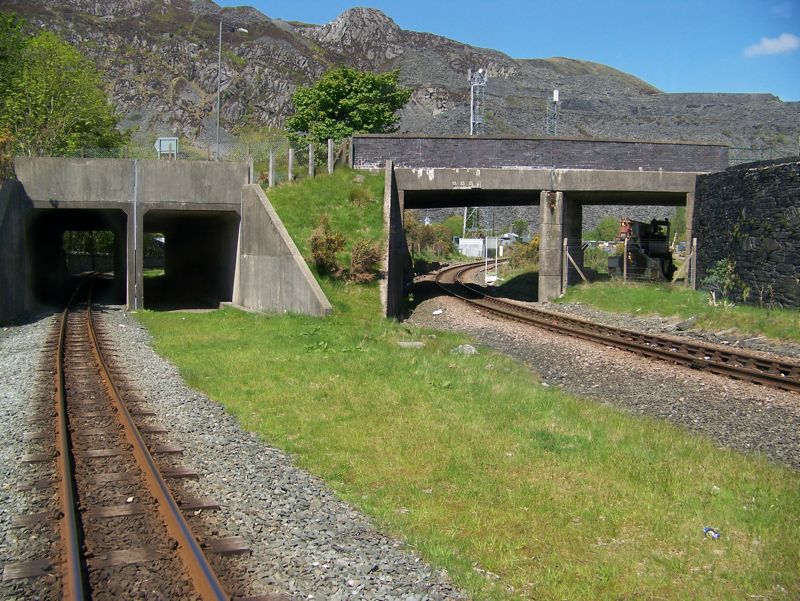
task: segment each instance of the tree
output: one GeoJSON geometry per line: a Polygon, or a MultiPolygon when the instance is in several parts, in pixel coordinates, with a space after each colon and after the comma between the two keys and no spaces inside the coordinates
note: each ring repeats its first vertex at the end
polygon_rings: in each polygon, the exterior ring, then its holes
{"type": "Polygon", "coordinates": [[[511,228],[511,232],[521,237],[528,231],[529,225],[528,221],[523,219],[518,219],[512,222],[511,228]]]}
{"type": "Polygon", "coordinates": [[[13,14],[8,15],[0,14],[0,100],[7,97],[11,86],[20,71],[22,62],[21,57],[25,43],[25,38],[21,30],[20,20],[13,14]]]}
{"type": "Polygon", "coordinates": [[[325,144],[328,139],[341,140],[355,133],[385,133],[395,131],[399,120],[396,112],[408,102],[412,90],[398,85],[399,70],[379,74],[359,71],[344,66],[329,70],[315,85],[297,88],[292,98],[295,113],[287,119],[286,125],[295,140],[306,140],[320,146],[325,144]]]}
{"type": "MultiPolygon", "coordinates": [[[[118,119],[108,101],[99,75],[93,65],[75,48],[64,42],[53,33],[45,31],[25,41],[18,55],[12,56],[11,61],[16,61],[13,79],[9,82],[0,110],[0,130],[6,129],[13,139],[15,153],[29,155],[68,155],[83,147],[113,148],[121,145],[127,137],[116,129],[118,119]]],[[[8,28],[5,18],[3,27],[8,28]]]]}
{"type": "Polygon", "coordinates": [[[595,228],[594,228],[583,233],[583,240],[597,240],[606,241],[615,240],[619,234],[619,221],[616,217],[608,216],[603,218],[595,228]]]}

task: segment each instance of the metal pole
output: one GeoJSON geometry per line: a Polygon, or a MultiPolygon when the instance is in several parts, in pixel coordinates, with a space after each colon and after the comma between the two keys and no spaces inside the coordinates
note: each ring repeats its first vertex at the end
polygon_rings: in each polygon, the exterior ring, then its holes
{"type": "Polygon", "coordinates": [[[219,162],[220,136],[220,103],[221,81],[221,55],[222,33],[222,27],[223,23],[221,18],[219,24],[218,53],[217,100],[216,115],[216,147],[215,160],[219,162]]]}

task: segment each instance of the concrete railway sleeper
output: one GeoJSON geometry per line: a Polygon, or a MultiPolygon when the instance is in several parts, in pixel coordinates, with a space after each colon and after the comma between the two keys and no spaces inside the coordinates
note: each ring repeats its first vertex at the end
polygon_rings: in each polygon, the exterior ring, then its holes
{"type": "MultiPolygon", "coordinates": [[[[153,412],[128,409],[104,357],[90,302],[80,311],[73,310],[79,291],[61,316],[56,334],[54,371],[56,448],[22,460],[57,463],[56,481],[43,479],[32,487],[59,486],[59,523],[61,557],[39,559],[5,566],[3,580],[57,575],[57,596],[68,600],[125,598],[136,594],[156,599],[229,599],[205,552],[235,554],[248,551],[241,540],[225,539],[200,542],[191,529],[182,511],[212,506],[207,503],[177,503],[164,478],[192,476],[191,470],[171,468],[162,475],[153,454],[178,455],[183,449],[153,443],[147,436],[164,432],[165,428],[147,423],[153,412]]],[[[20,528],[53,517],[53,513],[23,516],[17,519],[20,528]]],[[[45,431],[30,434],[29,438],[45,441],[50,438],[45,431]]]]}
{"type": "Polygon", "coordinates": [[[561,315],[488,296],[481,287],[473,283],[474,276],[485,268],[484,263],[480,262],[446,268],[436,274],[436,283],[447,292],[496,315],[530,324],[554,332],[629,351],[639,355],[706,371],[738,380],[754,383],[800,393],[800,364],[789,359],[773,360],[755,354],[669,336],[656,336],[598,324],[585,320],[561,315]]]}

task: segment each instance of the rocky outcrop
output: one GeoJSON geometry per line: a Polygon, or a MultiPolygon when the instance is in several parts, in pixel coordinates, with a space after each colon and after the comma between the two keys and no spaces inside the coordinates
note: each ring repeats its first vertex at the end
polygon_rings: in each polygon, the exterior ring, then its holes
{"type": "Polygon", "coordinates": [[[386,15],[374,9],[354,8],[325,25],[298,24],[272,19],[249,7],[221,8],[209,0],[3,0],[0,12],[16,12],[27,19],[32,30],[51,29],[86,53],[104,74],[113,102],[124,118],[123,126],[137,127],[136,135],[148,140],[156,133],[174,133],[202,145],[211,140],[215,118],[219,19],[224,19],[221,122],[224,130],[233,131],[252,125],[281,125],[292,109],[290,98],[297,86],[313,84],[328,68],[340,64],[377,71],[400,69],[401,83],[414,89],[411,101],[401,112],[400,131],[420,133],[466,133],[469,128],[468,70],[482,68],[488,73],[484,134],[545,135],[545,102],[558,87],[562,99],[557,132],[561,136],[722,142],[736,146],[774,146],[777,157],[797,152],[795,127],[800,119],[800,104],[761,94],[666,94],[633,76],[600,64],[563,58],[517,60],[497,51],[472,47],[437,35],[402,30],[386,15]],[[243,27],[248,33],[230,30],[243,27]]]}

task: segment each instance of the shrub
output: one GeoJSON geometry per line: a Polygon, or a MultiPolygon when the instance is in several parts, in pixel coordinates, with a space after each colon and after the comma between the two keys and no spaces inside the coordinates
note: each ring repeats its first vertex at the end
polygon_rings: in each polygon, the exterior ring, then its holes
{"type": "Polygon", "coordinates": [[[584,254],[584,266],[592,269],[598,273],[608,273],[608,258],[609,256],[603,249],[595,247],[585,249],[584,254]]]}
{"type": "Polygon", "coordinates": [[[369,190],[362,186],[354,186],[349,193],[349,198],[351,203],[357,206],[363,206],[374,202],[374,199],[369,190]]]}
{"type": "Polygon", "coordinates": [[[329,218],[327,214],[323,214],[320,218],[319,225],[312,233],[309,239],[309,243],[313,259],[318,271],[322,275],[328,275],[335,278],[341,277],[343,270],[336,254],[344,249],[345,239],[341,234],[332,232],[330,228],[329,218]]]}
{"type": "Polygon", "coordinates": [[[518,243],[511,246],[510,249],[509,263],[513,269],[518,269],[530,267],[534,271],[538,271],[539,263],[539,239],[537,235],[528,243],[518,243]]]}
{"type": "Polygon", "coordinates": [[[378,264],[381,257],[381,253],[379,247],[367,240],[360,240],[354,244],[351,250],[351,259],[348,280],[359,283],[365,283],[373,280],[378,272],[378,264]]]}

